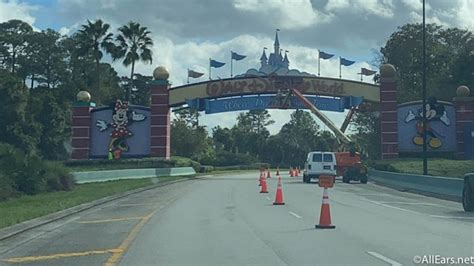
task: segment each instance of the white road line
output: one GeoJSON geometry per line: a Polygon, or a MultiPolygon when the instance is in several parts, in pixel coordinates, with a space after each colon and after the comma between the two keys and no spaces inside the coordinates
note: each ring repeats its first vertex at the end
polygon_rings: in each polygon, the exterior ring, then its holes
{"type": "Polygon", "coordinates": [[[368,202],[381,206],[385,207],[399,210],[408,212],[422,215],[422,213],[415,211],[406,209],[393,206],[385,204],[375,201],[368,200],[364,199],[364,201],[368,202]]]}
{"type": "Polygon", "coordinates": [[[267,200],[271,200],[267,195],[266,198],[267,200]]]}
{"type": "Polygon", "coordinates": [[[439,218],[456,219],[474,219],[474,217],[470,216],[448,216],[432,215],[428,215],[431,217],[435,218],[439,218]]]}
{"type": "Polygon", "coordinates": [[[398,201],[400,202],[394,201],[381,201],[378,203],[387,204],[398,204],[415,205],[419,205],[436,206],[442,206],[439,204],[432,203],[416,202],[406,202],[398,201]]]}
{"type": "Polygon", "coordinates": [[[299,219],[303,218],[297,214],[293,212],[289,211],[290,214],[299,219]]]}
{"type": "Polygon", "coordinates": [[[368,254],[381,260],[384,261],[393,266],[402,266],[402,264],[398,262],[380,254],[376,252],[371,251],[367,251],[368,254]]]}

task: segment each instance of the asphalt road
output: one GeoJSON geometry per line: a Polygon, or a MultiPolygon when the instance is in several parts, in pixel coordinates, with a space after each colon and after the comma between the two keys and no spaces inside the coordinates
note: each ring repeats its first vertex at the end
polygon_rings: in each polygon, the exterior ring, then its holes
{"type": "Polygon", "coordinates": [[[332,221],[336,229],[319,230],[314,228],[319,219],[322,191],[316,184],[303,184],[300,178],[292,178],[285,175],[283,179],[283,192],[286,205],[274,206],[276,178],[268,180],[270,194],[259,194],[257,172],[250,174],[211,176],[161,187],[128,197],[31,231],[0,243],[0,264],[6,265],[231,265],[414,265],[414,256],[434,256],[465,257],[474,256],[474,215],[463,212],[459,203],[436,199],[389,189],[371,184],[344,184],[339,181],[329,192],[332,221]]]}

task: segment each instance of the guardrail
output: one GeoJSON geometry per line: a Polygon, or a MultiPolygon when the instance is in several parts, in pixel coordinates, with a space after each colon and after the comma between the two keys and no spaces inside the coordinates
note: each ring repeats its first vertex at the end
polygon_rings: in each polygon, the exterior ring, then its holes
{"type": "Polygon", "coordinates": [[[72,174],[77,184],[96,182],[102,182],[114,180],[127,179],[136,179],[156,177],[171,176],[190,176],[196,174],[195,170],[191,167],[179,167],[175,168],[154,168],[132,169],[110,170],[99,171],[77,172],[72,173],[72,174]]]}
{"type": "Polygon", "coordinates": [[[401,190],[405,190],[427,195],[461,202],[462,198],[463,185],[464,181],[462,178],[454,178],[434,176],[429,176],[409,174],[380,171],[371,169],[369,172],[369,180],[374,181],[379,184],[401,190]]]}

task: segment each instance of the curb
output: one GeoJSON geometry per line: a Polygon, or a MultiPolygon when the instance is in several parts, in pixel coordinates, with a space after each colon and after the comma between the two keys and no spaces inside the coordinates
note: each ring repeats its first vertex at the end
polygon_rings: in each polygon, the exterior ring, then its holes
{"type": "Polygon", "coordinates": [[[435,176],[429,176],[381,171],[371,169],[369,172],[369,179],[379,185],[406,192],[447,200],[458,202],[461,202],[463,186],[463,179],[458,178],[435,176]]]}
{"type": "Polygon", "coordinates": [[[145,187],[123,192],[119,194],[112,195],[79,205],[66,209],[62,210],[49,214],[29,220],[4,228],[0,229],[0,241],[5,240],[22,233],[39,227],[62,219],[87,210],[113,201],[119,199],[135,194],[154,189],[160,187],[176,183],[198,179],[194,177],[187,177],[181,179],[160,183],[155,184],[145,187]]]}

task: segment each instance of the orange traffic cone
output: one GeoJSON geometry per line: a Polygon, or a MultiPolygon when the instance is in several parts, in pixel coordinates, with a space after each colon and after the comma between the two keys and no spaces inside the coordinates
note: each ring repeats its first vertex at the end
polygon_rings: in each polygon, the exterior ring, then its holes
{"type": "Polygon", "coordinates": [[[282,177],[278,176],[278,182],[277,187],[275,200],[273,204],[274,205],[284,205],[285,203],[283,201],[283,195],[281,183],[281,178],[282,177]]]}
{"type": "Polygon", "coordinates": [[[295,177],[298,177],[299,176],[299,172],[297,168],[294,169],[295,175],[295,177]]]}
{"type": "Polygon", "coordinates": [[[290,177],[294,177],[294,169],[292,168],[290,168],[290,173],[289,171],[290,177]]]}
{"type": "Polygon", "coordinates": [[[298,173],[298,177],[301,173],[299,165],[297,169],[298,173]]]}
{"type": "Polygon", "coordinates": [[[268,193],[266,180],[264,177],[261,182],[261,188],[260,193],[268,193]]]}
{"type": "Polygon", "coordinates": [[[280,175],[279,171],[279,167],[277,167],[276,175],[279,176],[280,175]]]}
{"type": "Polygon", "coordinates": [[[323,193],[322,205],[321,206],[320,219],[319,224],[315,225],[316,228],[321,229],[333,229],[336,227],[331,223],[330,208],[328,195],[327,188],[324,188],[323,193]]]}
{"type": "Polygon", "coordinates": [[[271,170],[269,169],[267,169],[267,178],[271,178],[271,170]]]}

